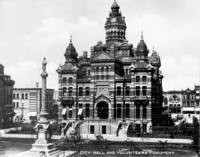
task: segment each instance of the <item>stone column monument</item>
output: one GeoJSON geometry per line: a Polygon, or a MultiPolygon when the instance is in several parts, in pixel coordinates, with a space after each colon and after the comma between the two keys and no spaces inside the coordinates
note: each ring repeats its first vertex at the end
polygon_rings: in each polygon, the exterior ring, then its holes
{"type": "Polygon", "coordinates": [[[48,122],[48,114],[46,110],[46,79],[48,75],[46,71],[46,67],[47,63],[46,58],[44,58],[42,64],[42,75],[41,73],[42,81],[42,97],[41,110],[39,114],[39,120],[35,128],[36,129],[37,137],[36,141],[35,142],[32,146],[31,152],[45,152],[46,156],[48,153],[48,155],[52,152],[56,150],[54,149],[53,148],[53,143],[49,143],[51,142],[51,125],[49,120],[48,122]]]}

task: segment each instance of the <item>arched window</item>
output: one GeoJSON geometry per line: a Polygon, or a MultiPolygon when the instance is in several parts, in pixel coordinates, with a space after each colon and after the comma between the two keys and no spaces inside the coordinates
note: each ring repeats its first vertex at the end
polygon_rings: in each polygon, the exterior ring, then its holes
{"type": "Polygon", "coordinates": [[[19,99],[19,93],[17,93],[17,99],[19,99]]]}
{"type": "Polygon", "coordinates": [[[28,99],[28,94],[26,92],[25,97],[25,99],[28,99]]]}
{"type": "Polygon", "coordinates": [[[22,95],[22,99],[24,99],[24,93],[22,93],[21,97],[22,95]]]}
{"type": "Polygon", "coordinates": [[[101,73],[105,72],[104,71],[104,67],[101,67],[101,73]]]}

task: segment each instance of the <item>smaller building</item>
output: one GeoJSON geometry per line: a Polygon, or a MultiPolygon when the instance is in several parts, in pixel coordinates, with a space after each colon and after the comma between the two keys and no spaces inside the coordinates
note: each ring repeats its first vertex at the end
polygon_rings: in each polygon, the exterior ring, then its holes
{"type": "MultiPolygon", "coordinates": [[[[14,120],[14,122],[22,121],[22,119],[24,123],[27,123],[36,122],[39,117],[39,114],[41,109],[42,93],[42,89],[40,88],[14,88],[13,91],[13,101],[14,111],[16,114],[13,120],[14,120]]],[[[46,99],[46,105],[47,111],[49,114],[49,118],[52,119],[53,119],[53,107],[54,103],[53,99],[54,91],[53,89],[47,89],[46,94],[47,94],[46,99]]]]}
{"type": "Polygon", "coordinates": [[[182,115],[183,106],[182,105],[182,95],[181,91],[177,91],[173,90],[175,91],[171,91],[165,92],[163,93],[164,99],[163,103],[163,107],[168,107],[166,108],[170,109],[172,118],[174,118],[178,116],[182,115]]]}
{"type": "Polygon", "coordinates": [[[13,81],[9,75],[5,75],[4,72],[4,66],[0,64],[0,128],[2,128],[9,127],[12,123],[12,121],[14,114],[12,103],[12,100],[13,86],[15,82],[13,81]]]}
{"type": "Polygon", "coordinates": [[[188,123],[192,123],[193,121],[193,116],[197,117],[199,120],[200,108],[200,86],[195,86],[193,90],[188,88],[186,90],[176,91],[175,90],[173,91],[164,92],[163,95],[164,100],[163,103],[163,108],[167,108],[171,110],[170,111],[172,118],[176,118],[177,116],[181,116],[185,118],[188,123]]]}
{"type": "Polygon", "coordinates": [[[183,114],[185,118],[186,118],[189,123],[192,123],[193,119],[192,117],[194,116],[198,118],[199,120],[199,114],[198,116],[200,109],[198,108],[200,107],[196,105],[198,104],[199,106],[198,99],[199,101],[198,97],[199,91],[198,86],[195,86],[194,90],[189,89],[189,88],[185,90],[182,91],[183,103],[183,114]]]}

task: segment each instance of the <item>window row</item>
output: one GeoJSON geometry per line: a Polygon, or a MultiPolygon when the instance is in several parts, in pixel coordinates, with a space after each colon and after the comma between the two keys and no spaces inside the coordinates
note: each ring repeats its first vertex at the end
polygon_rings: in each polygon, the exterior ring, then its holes
{"type": "Polygon", "coordinates": [[[73,82],[73,78],[71,77],[68,78],[68,81],[66,77],[63,77],[62,79],[62,83],[65,84],[67,83],[72,84],[73,82]]]}
{"type": "MultiPolygon", "coordinates": [[[[121,86],[117,86],[116,96],[117,94],[117,96],[121,96],[123,94],[122,87],[121,86]]],[[[125,88],[125,94],[124,92],[125,96],[129,96],[130,94],[130,88],[131,87],[127,86],[125,88]]]]}
{"type": "Polygon", "coordinates": [[[140,77],[141,76],[136,76],[136,82],[147,82],[147,77],[146,76],[142,76],[142,80],[140,77]]]}
{"type": "MultiPolygon", "coordinates": [[[[68,119],[66,118],[72,118],[73,117],[72,106],[69,106],[68,116],[67,117],[66,108],[63,108],[62,115],[63,115],[63,119],[66,120],[68,119]]],[[[85,104],[85,109],[84,107],[85,111],[85,118],[89,118],[90,116],[90,104],[85,104]]],[[[78,108],[79,107],[78,113],[77,113],[80,119],[83,119],[83,104],[79,104],[78,108]]]]}
{"type": "MultiPolygon", "coordinates": [[[[13,99],[20,99],[20,94],[18,93],[13,93],[13,99]]],[[[22,93],[21,95],[21,99],[28,99],[28,93],[22,93]]]]}
{"type": "Polygon", "coordinates": [[[183,106],[194,106],[194,102],[183,102],[183,106]]]}
{"type": "Polygon", "coordinates": [[[183,98],[183,100],[187,100],[191,99],[194,100],[194,95],[186,95],[188,96],[184,95],[183,98]]]}
{"type": "MultiPolygon", "coordinates": [[[[147,87],[146,86],[142,86],[142,94],[141,91],[140,86],[136,86],[136,96],[140,96],[141,95],[146,96],[147,94],[147,87]]],[[[117,94],[117,96],[121,96],[123,94],[122,87],[121,86],[117,86],[116,96],[117,94]]],[[[130,88],[131,87],[127,86],[125,88],[125,94],[124,92],[125,96],[130,96],[130,88]]]]}
{"type": "Polygon", "coordinates": [[[109,80],[109,75],[96,75],[95,79],[98,80],[109,80]]]}
{"type": "Polygon", "coordinates": [[[102,73],[106,72],[107,74],[109,71],[109,67],[95,67],[95,72],[97,73],[101,72],[102,73]]]}
{"type": "Polygon", "coordinates": [[[171,104],[168,106],[173,107],[173,106],[176,107],[180,107],[182,105],[178,104],[171,104]]]}
{"type": "Polygon", "coordinates": [[[171,107],[169,108],[171,112],[172,113],[181,113],[181,108],[179,107],[171,107]]]}
{"type": "MultiPolygon", "coordinates": [[[[62,90],[63,96],[73,96],[73,87],[68,87],[68,93],[67,91],[67,87],[63,87],[63,92],[62,90]]],[[[90,87],[85,87],[85,96],[90,96],[90,87]]],[[[78,94],[79,96],[83,96],[83,87],[79,87],[78,92],[78,94]]]]}
{"type": "MultiPolygon", "coordinates": [[[[123,109],[123,108],[121,104],[117,104],[117,118],[122,118],[123,114],[122,115],[123,109]]],[[[130,104],[125,104],[125,109],[124,107],[125,111],[125,116],[123,117],[128,118],[130,117],[130,104]]]]}
{"type": "Polygon", "coordinates": [[[15,108],[19,108],[19,102],[13,102],[14,109],[15,108]]]}

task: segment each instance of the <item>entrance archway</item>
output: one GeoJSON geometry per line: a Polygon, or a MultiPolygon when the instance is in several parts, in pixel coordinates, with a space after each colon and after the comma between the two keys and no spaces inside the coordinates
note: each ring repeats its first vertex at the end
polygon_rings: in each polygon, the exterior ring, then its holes
{"type": "Polygon", "coordinates": [[[109,115],[109,106],[107,102],[103,101],[102,101],[98,103],[97,106],[97,116],[101,119],[108,119],[109,115]]]}

